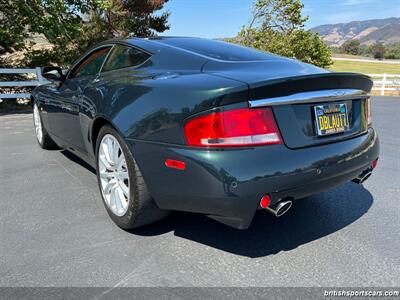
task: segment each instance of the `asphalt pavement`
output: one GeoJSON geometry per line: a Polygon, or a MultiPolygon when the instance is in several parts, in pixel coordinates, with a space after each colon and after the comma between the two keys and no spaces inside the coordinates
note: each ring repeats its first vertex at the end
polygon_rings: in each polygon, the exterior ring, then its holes
{"type": "Polygon", "coordinates": [[[177,212],[162,222],[130,232],[119,229],[109,218],[101,201],[94,169],[66,151],[46,151],[39,148],[34,137],[31,114],[0,114],[0,286],[49,287],[182,286],[230,286],[278,286],[282,287],[301,286],[369,286],[400,287],[400,98],[388,97],[373,97],[373,122],[380,136],[381,152],[378,167],[364,186],[348,183],[321,194],[295,202],[290,212],[278,219],[262,211],[258,212],[250,229],[243,231],[232,229],[200,215],[177,212]]]}

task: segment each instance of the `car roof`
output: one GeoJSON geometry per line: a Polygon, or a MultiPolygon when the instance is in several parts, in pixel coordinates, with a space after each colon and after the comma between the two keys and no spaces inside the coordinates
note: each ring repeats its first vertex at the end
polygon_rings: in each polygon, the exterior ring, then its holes
{"type": "Polygon", "coordinates": [[[123,42],[139,47],[150,52],[154,52],[161,48],[166,47],[174,49],[177,51],[182,51],[211,59],[227,61],[255,61],[275,59],[278,57],[273,54],[256,50],[251,48],[244,47],[236,44],[226,42],[222,40],[212,39],[208,39],[196,37],[161,36],[156,37],[138,38],[132,38],[124,39],[123,42]]]}

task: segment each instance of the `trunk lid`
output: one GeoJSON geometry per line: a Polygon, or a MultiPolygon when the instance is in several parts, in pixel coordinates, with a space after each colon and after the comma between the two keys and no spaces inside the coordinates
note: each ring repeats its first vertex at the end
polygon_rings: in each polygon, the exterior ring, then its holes
{"type": "Polygon", "coordinates": [[[328,73],[328,71],[318,67],[291,59],[272,55],[271,58],[267,60],[257,61],[235,61],[231,62],[227,61],[222,61],[210,60],[203,66],[202,70],[203,72],[225,77],[243,82],[255,87],[262,84],[267,81],[295,76],[324,73],[328,73]]]}
{"type": "MultiPolygon", "coordinates": [[[[365,113],[366,100],[373,84],[368,76],[352,73],[334,73],[314,66],[289,59],[283,58],[260,62],[235,62],[235,63],[215,61],[208,62],[203,68],[203,72],[206,72],[247,83],[249,87],[249,107],[271,106],[283,139],[287,147],[294,149],[312,146],[325,143],[329,143],[351,138],[366,132],[367,128],[365,113]],[[323,107],[326,112],[346,105],[345,114],[349,123],[344,132],[326,135],[322,136],[318,134],[318,118],[315,106],[323,107]]],[[[337,115],[332,118],[338,120],[337,115]]]]}

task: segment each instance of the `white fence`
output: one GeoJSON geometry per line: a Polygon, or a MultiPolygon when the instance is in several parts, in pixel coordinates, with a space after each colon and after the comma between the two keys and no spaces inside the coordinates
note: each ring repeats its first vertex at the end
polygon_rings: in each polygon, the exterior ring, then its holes
{"type": "MultiPolygon", "coordinates": [[[[35,80],[19,81],[0,81],[0,88],[6,87],[10,88],[27,87],[32,87],[47,83],[49,82],[43,78],[41,74],[41,70],[38,66],[37,68],[26,69],[6,68],[0,68],[0,74],[34,74],[36,78],[35,80]]],[[[374,84],[372,89],[380,91],[380,95],[384,96],[386,91],[398,91],[400,94],[400,74],[367,74],[374,79],[374,84]]],[[[15,98],[30,98],[30,94],[26,93],[8,93],[6,94],[0,94],[0,99],[15,98]]]]}
{"type": "MultiPolygon", "coordinates": [[[[7,88],[30,87],[38,86],[49,82],[43,78],[41,74],[41,70],[40,66],[35,68],[25,68],[21,69],[11,68],[0,68],[0,75],[3,74],[34,74],[35,78],[34,80],[18,81],[0,81],[0,88],[9,87],[7,88]]],[[[15,98],[30,98],[30,94],[26,93],[8,93],[6,94],[0,94],[0,99],[15,98]]]]}
{"type": "Polygon", "coordinates": [[[369,74],[367,75],[373,78],[374,84],[372,90],[379,90],[381,96],[385,96],[385,91],[398,91],[400,95],[400,74],[388,74],[384,73],[386,74],[369,74]]]}

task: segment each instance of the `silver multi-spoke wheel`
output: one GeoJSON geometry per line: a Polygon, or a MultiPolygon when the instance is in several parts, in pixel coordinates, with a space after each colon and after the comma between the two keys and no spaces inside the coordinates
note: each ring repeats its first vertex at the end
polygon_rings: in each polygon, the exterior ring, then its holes
{"type": "Polygon", "coordinates": [[[107,124],[101,127],[96,138],[96,167],[99,186],[102,196],[104,205],[111,219],[120,227],[127,230],[139,227],[159,220],[168,215],[168,211],[161,210],[151,196],[144,181],[143,176],[130,150],[130,147],[112,126],[107,124]]]}
{"type": "Polygon", "coordinates": [[[43,130],[39,112],[39,110],[36,104],[34,104],[33,113],[34,122],[35,132],[37,139],[41,144],[43,141],[43,130]]]}
{"type": "Polygon", "coordinates": [[[127,212],[130,200],[129,177],[127,165],[125,157],[121,147],[117,139],[112,134],[106,134],[102,139],[99,146],[98,163],[101,189],[105,203],[114,214],[118,216],[122,216],[127,212]]]}

